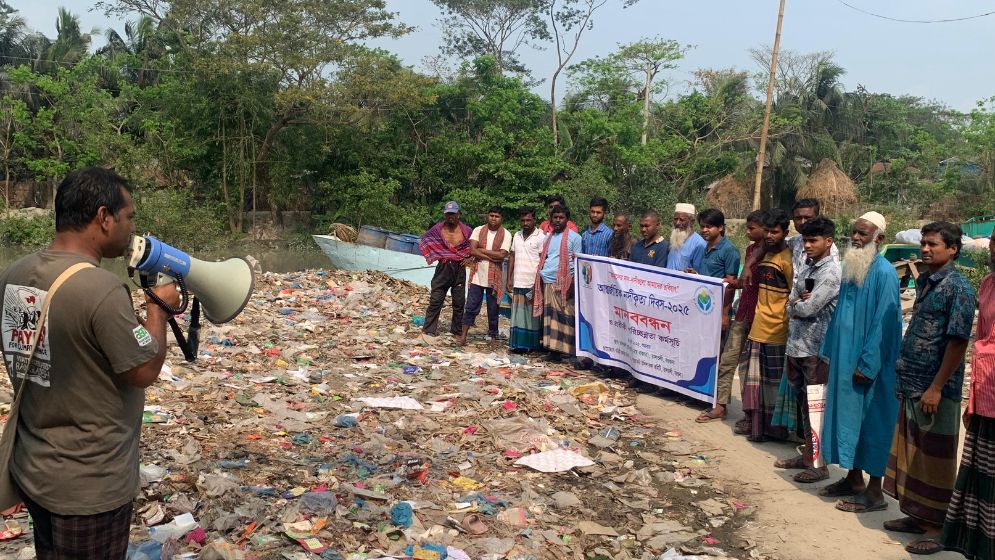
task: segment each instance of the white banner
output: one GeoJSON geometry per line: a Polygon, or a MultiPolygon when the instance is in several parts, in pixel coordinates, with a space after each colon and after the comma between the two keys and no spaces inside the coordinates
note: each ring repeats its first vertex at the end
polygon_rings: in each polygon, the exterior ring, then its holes
{"type": "Polygon", "coordinates": [[[604,365],[626,369],[639,380],[663,387],[715,405],[716,375],[721,341],[722,304],[724,282],[720,279],[685,273],[603,257],[578,255],[576,259],[576,331],[577,355],[590,358],[604,365]]]}

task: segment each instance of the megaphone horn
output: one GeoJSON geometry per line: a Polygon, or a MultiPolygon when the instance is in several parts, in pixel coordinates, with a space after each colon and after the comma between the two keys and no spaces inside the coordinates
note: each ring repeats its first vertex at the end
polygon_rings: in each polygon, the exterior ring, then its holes
{"type": "Polygon", "coordinates": [[[180,278],[188,289],[201,303],[205,317],[214,324],[226,323],[238,316],[246,306],[254,289],[254,275],[252,267],[245,259],[237,257],[218,262],[211,262],[193,258],[184,252],[162,242],[151,236],[134,236],[128,256],[128,266],[144,275],[163,274],[175,279],[180,278]]]}

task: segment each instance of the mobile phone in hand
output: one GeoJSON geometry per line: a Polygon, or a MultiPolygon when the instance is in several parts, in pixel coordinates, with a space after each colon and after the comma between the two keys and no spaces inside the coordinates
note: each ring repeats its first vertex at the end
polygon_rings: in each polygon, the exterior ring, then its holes
{"type": "Polygon", "coordinates": [[[815,284],[815,279],[813,278],[806,278],[805,281],[805,291],[807,292],[811,292],[814,290],[815,284]]]}

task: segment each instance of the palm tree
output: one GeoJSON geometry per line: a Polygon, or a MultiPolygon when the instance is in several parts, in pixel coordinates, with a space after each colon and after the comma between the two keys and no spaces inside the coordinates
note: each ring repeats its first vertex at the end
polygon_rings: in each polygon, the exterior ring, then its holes
{"type": "Polygon", "coordinates": [[[70,65],[78,62],[86,56],[91,42],[91,33],[85,33],[81,31],[79,17],[65,9],[60,7],[56,23],[57,34],[55,39],[49,47],[47,53],[48,71],[54,73],[59,65],[70,65]]]}
{"type": "Polygon", "coordinates": [[[20,44],[25,36],[25,22],[23,18],[17,15],[15,10],[8,5],[5,1],[0,0],[0,64],[4,65],[13,64],[17,64],[21,54],[20,49],[20,44]]]}
{"type": "Polygon", "coordinates": [[[136,22],[127,22],[124,29],[125,33],[124,38],[114,29],[107,30],[105,34],[107,44],[96,52],[112,61],[121,57],[126,57],[126,65],[123,74],[127,76],[131,82],[141,87],[155,80],[155,74],[151,67],[152,62],[161,58],[165,55],[167,49],[164,41],[154,20],[148,16],[143,16],[136,22]]]}

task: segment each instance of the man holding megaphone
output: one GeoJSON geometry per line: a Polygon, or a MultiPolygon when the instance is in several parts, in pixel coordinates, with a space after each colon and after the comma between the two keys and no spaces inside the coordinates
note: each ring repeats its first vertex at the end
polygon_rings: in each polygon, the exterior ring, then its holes
{"type": "MultiPolygon", "coordinates": [[[[170,315],[161,305],[148,304],[145,321],[135,316],[129,292],[116,275],[98,267],[103,258],[119,258],[128,251],[135,231],[135,209],[128,182],[114,172],[94,167],[70,172],[58,187],[55,202],[56,236],[50,247],[20,259],[0,275],[0,291],[3,295],[2,338],[4,360],[16,395],[0,446],[0,510],[24,500],[33,520],[35,550],[38,558],[125,558],[133,504],[139,489],[139,440],[144,404],[144,389],[156,381],[167,353],[166,328],[170,315]]],[[[180,299],[174,283],[149,288],[161,301],[175,308],[180,299]]]]}

